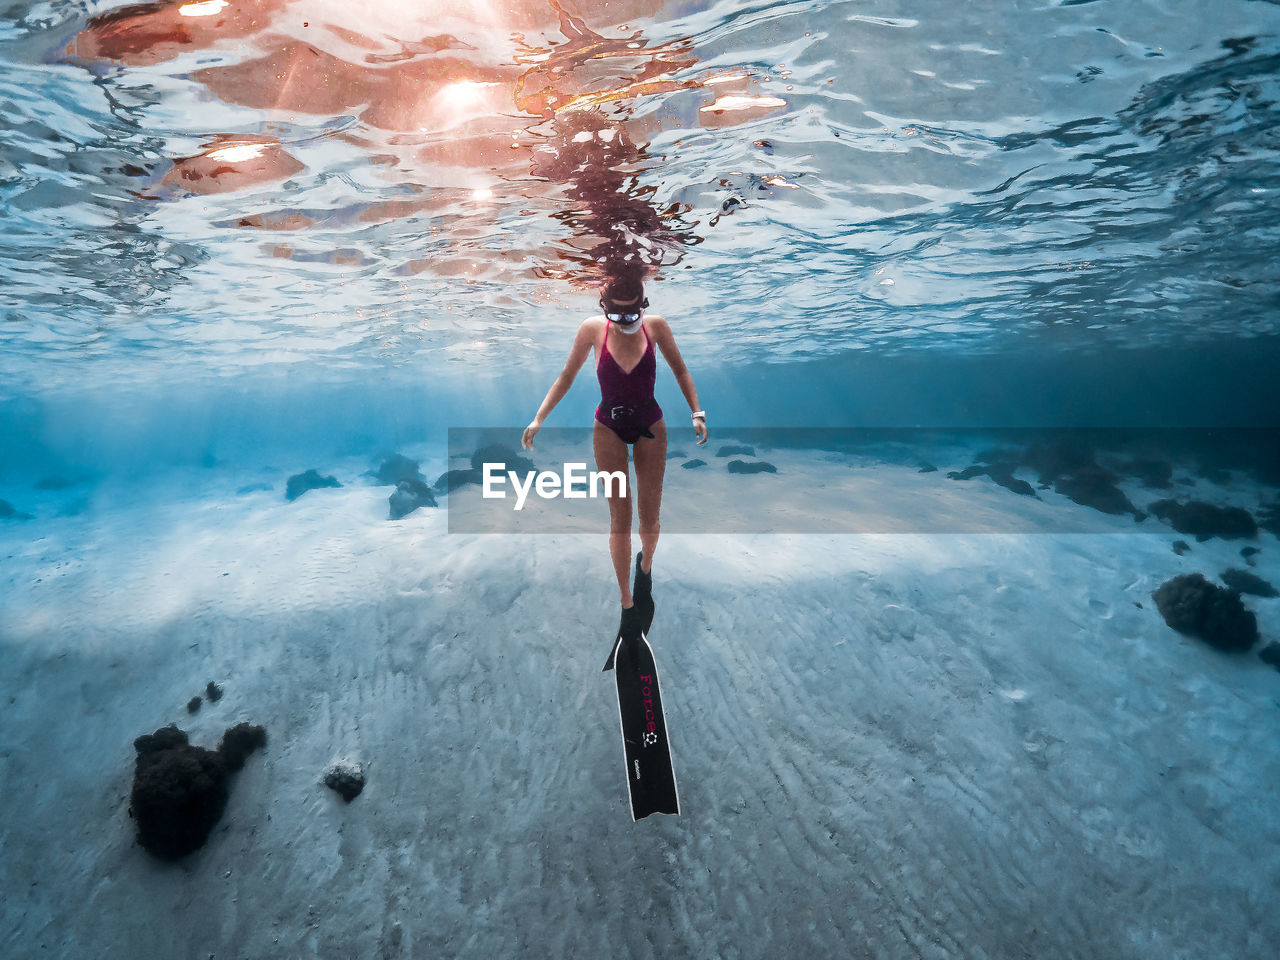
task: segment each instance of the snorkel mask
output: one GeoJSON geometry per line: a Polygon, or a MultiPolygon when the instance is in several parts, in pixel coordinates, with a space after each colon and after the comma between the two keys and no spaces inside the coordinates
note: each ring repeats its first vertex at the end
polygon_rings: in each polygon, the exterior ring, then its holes
{"type": "Polygon", "coordinates": [[[626,312],[611,312],[602,298],[600,302],[606,318],[610,322],[617,325],[625,334],[634,334],[641,329],[643,313],[644,309],[650,304],[645,297],[638,306],[626,312]]]}

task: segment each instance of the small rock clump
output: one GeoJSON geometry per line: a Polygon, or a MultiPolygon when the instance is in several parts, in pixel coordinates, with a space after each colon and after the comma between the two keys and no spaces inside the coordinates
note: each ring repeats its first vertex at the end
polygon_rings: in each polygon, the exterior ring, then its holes
{"type": "Polygon", "coordinates": [[[1130,513],[1139,521],[1146,516],[1136,508],[1116,484],[1118,475],[1098,463],[1093,449],[1086,438],[1068,434],[1044,443],[1032,444],[1022,455],[1020,461],[1038,470],[1041,485],[1052,485],[1056,492],[1081,505],[1090,507],[1111,515],[1130,513]]]}
{"type": "Polygon", "coordinates": [[[23,520],[32,519],[31,515],[19,511],[8,502],[4,500],[0,499],[0,519],[14,519],[23,520]]]}
{"type": "Polygon", "coordinates": [[[324,784],[340,795],[348,804],[361,793],[365,784],[365,776],[361,764],[350,760],[342,759],[334,762],[326,771],[324,777],[324,784]]]}
{"type": "Polygon", "coordinates": [[[1277,591],[1273,585],[1254,574],[1237,568],[1231,568],[1221,573],[1220,578],[1231,589],[1240,593],[1269,598],[1277,596],[1277,591]]]}
{"type": "Polygon", "coordinates": [[[1197,637],[1217,648],[1226,651],[1246,651],[1259,639],[1255,614],[1243,607],[1239,592],[1219,587],[1207,581],[1201,573],[1173,577],[1154,592],[1153,597],[1161,614],[1169,626],[1182,634],[1197,637]]]}
{"type": "Polygon", "coordinates": [[[288,480],[286,488],[286,500],[293,501],[312,489],[330,487],[342,487],[341,483],[331,476],[322,476],[313,468],[304,473],[292,475],[288,480]]]}
{"type": "Polygon", "coordinates": [[[395,454],[385,458],[379,468],[373,475],[380,484],[393,485],[406,480],[425,481],[420,472],[419,461],[410,459],[399,454],[395,454]]]}
{"type": "Polygon", "coordinates": [[[217,751],[212,751],[191,745],[185,732],[173,725],[139,737],[133,742],[137,753],[129,812],[135,822],[139,844],[150,853],[164,859],[178,859],[200,848],[221,816],[229,795],[229,775],[242,767],[247,756],[254,750],[266,744],[266,734],[262,727],[243,723],[226,730],[217,751]]]}
{"type": "Polygon", "coordinates": [[[406,479],[398,482],[395,491],[389,496],[389,519],[398,521],[421,507],[433,507],[438,504],[430,487],[424,480],[406,479]]]}
{"type": "Polygon", "coordinates": [[[1104,513],[1115,515],[1131,513],[1139,520],[1145,517],[1116,485],[1117,476],[1106,468],[1096,464],[1090,464],[1076,469],[1070,474],[1059,476],[1054,482],[1055,490],[1077,503],[1094,508],[1104,513]]]}
{"type": "Polygon", "coordinates": [[[1012,465],[1006,462],[974,464],[961,471],[951,471],[947,473],[948,478],[955,480],[968,480],[978,476],[987,476],[999,485],[1020,495],[1036,497],[1035,491],[1029,483],[1013,475],[1013,470],[1016,464],[1012,465]]]}
{"type": "Polygon", "coordinates": [[[1189,501],[1184,505],[1168,498],[1151,504],[1149,508],[1151,513],[1170,524],[1177,532],[1194,535],[1199,542],[1218,535],[1224,539],[1257,536],[1257,524],[1250,512],[1238,507],[1221,508],[1199,501],[1189,501]]]}
{"type": "Polygon", "coordinates": [[[751,474],[764,472],[777,473],[777,468],[772,464],[765,461],[745,461],[736,459],[729,462],[727,466],[728,472],[740,474],[751,474]]]}

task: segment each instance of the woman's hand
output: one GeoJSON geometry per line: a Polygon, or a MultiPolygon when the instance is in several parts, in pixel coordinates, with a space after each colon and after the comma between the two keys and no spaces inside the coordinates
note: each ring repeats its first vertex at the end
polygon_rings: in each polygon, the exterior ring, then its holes
{"type": "Polygon", "coordinates": [[[708,431],[705,419],[700,417],[693,420],[693,424],[696,432],[699,438],[696,445],[701,445],[706,443],[708,439],[708,431]]]}
{"type": "Polygon", "coordinates": [[[524,430],[521,440],[522,446],[526,449],[533,450],[533,439],[542,426],[542,421],[536,418],[524,430]]]}

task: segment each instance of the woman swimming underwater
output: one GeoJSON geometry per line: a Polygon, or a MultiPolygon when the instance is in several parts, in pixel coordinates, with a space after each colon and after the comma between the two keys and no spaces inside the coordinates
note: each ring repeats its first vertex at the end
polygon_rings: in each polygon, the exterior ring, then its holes
{"type": "Polygon", "coordinates": [[[603,313],[582,321],[563,370],[552,385],[535,416],[522,435],[522,446],[531,450],[533,438],[573,382],[593,345],[597,356],[596,368],[602,396],[593,427],[593,448],[598,471],[629,474],[628,446],[634,445],[635,485],[642,550],[637,555],[634,588],[629,586],[632,510],[630,482],[620,496],[610,496],[610,551],[618,583],[622,608],[619,635],[634,636],[648,631],[654,611],[651,589],[652,564],[659,536],[659,516],[667,448],[666,423],[653,394],[657,367],[654,345],[660,348],[690,407],[699,446],[708,440],[705,412],[699,408],[694,382],[677,348],[671,328],[662,316],[644,314],[647,306],[641,276],[630,274],[610,277],[599,298],[603,313]]]}

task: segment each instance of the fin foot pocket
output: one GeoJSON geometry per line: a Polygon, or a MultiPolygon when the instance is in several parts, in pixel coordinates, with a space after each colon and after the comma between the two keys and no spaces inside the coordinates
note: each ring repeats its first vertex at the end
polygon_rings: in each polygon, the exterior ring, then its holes
{"type": "Polygon", "coordinates": [[[639,619],[641,632],[647,635],[650,630],[656,607],[651,594],[652,582],[652,571],[644,573],[641,568],[643,557],[643,551],[636,554],[635,563],[635,571],[632,590],[635,609],[640,610],[639,619]]]}

